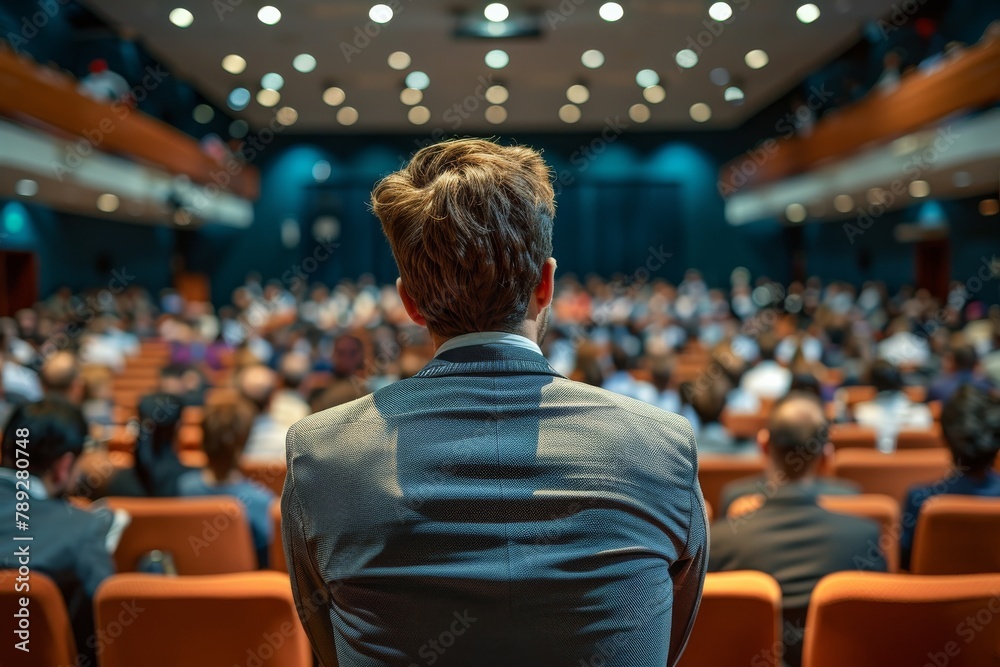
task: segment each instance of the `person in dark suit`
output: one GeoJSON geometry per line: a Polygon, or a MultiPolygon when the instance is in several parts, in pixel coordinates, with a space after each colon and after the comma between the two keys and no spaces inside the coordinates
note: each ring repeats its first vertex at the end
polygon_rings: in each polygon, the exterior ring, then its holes
{"type": "Polygon", "coordinates": [[[822,404],[814,395],[792,393],[775,405],[763,439],[772,467],[781,474],[759,499],[759,506],[739,516],[722,517],[712,524],[709,571],[758,570],[772,575],[781,586],[784,623],[782,657],[787,665],[796,667],[800,664],[802,631],[811,593],[821,578],[833,572],[856,569],[886,571],[885,559],[878,546],[879,527],[875,522],[829,512],[818,506],[817,498],[827,490],[817,480],[816,472],[825,452],[832,450],[822,404]]]}
{"type": "Polygon", "coordinates": [[[644,403],[562,377],[540,353],[553,293],[552,225],[555,205],[548,169],[536,151],[478,140],[457,140],[422,148],[405,168],[380,182],[371,196],[401,272],[397,288],[408,314],[431,333],[438,353],[421,371],[358,400],[309,416],[292,427],[287,438],[287,475],[281,502],[283,539],[299,613],[320,663],[328,667],[408,667],[418,665],[495,667],[600,664],[610,667],[659,667],[675,665],[686,643],[699,604],[707,559],[706,514],[698,482],[695,436],[686,420],[644,403]]]}
{"type": "Polygon", "coordinates": [[[50,576],[59,587],[66,601],[78,649],[89,662],[78,661],[78,664],[95,664],[96,641],[93,632],[92,598],[99,584],[115,571],[111,554],[128,518],[105,510],[86,511],[70,504],[64,496],[73,476],[74,463],[81,452],[87,433],[87,425],[80,410],[62,399],[48,398],[38,402],[21,405],[14,410],[4,429],[0,473],[0,506],[10,511],[10,520],[0,522],[0,540],[12,548],[0,550],[0,568],[18,568],[21,563],[18,549],[25,545],[29,549],[31,569],[50,576]],[[20,528],[15,524],[14,509],[18,502],[28,503],[26,526],[20,528]],[[15,537],[31,536],[31,541],[14,541],[15,537]]]}

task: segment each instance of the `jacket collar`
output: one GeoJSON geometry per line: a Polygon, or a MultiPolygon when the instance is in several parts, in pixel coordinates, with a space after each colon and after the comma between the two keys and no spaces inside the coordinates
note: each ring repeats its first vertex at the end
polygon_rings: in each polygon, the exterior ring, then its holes
{"type": "Polygon", "coordinates": [[[413,377],[422,378],[462,375],[518,375],[533,374],[563,377],[548,362],[544,356],[533,350],[513,345],[498,343],[464,346],[446,350],[433,359],[413,377]]]}

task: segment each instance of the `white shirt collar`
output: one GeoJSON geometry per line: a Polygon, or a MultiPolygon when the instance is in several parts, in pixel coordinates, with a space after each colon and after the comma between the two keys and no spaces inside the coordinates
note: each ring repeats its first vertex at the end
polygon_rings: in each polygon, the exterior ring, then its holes
{"type": "Polygon", "coordinates": [[[461,347],[488,344],[505,344],[532,350],[542,355],[540,347],[534,342],[522,335],[504,332],[491,332],[474,332],[453,337],[444,342],[435,353],[435,358],[449,350],[461,347]]]}

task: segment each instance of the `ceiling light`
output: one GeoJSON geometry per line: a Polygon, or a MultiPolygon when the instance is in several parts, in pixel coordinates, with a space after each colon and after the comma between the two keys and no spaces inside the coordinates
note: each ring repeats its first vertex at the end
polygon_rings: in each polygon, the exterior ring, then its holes
{"type": "Polygon", "coordinates": [[[581,84],[574,84],[567,89],[566,96],[569,101],[575,104],[582,104],[588,101],[590,96],[590,92],[586,86],[581,84]]]}
{"type": "Polygon", "coordinates": [[[635,77],[635,81],[640,87],[645,88],[659,84],[659,76],[654,70],[648,69],[643,69],[638,72],[635,77]]]}
{"type": "Polygon", "coordinates": [[[638,103],[631,106],[628,111],[629,116],[634,122],[643,123],[649,120],[651,114],[649,108],[644,104],[638,103]]]}
{"type": "Polygon", "coordinates": [[[239,86],[231,91],[227,98],[227,103],[230,108],[237,111],[245,109],[249,103],[251,98],[250,90],[239,86]]]}
{"type": "Polygon", "coordinates": [[[270,6],[264,6],[259,10],[257,15],[259,20],[266,25],[276,25],[281,19],[281,12],[276,7],[270,6]]]}
{"type": "Polygon", "coordinates": [[[369,14],[370,19],[376,23],[383,24],[388,23],[393,17],[393,12],[392,8],[385,4],[376,4],[371,7],[369,14]]]}
{"type": "Polygon", "coordinates": [[[411,72],[406,76],[405,81],[406,87],[413,88],[420,90],[424,90],[429,86],[430,80],[428,75],[424,72],[416,70],[411,72]]]}
{"type": "Polygon", "coordinates": [[[256,100],[261,106],[268,107],[274,107],[280,100],[280,93],[272,89],[265,88],[259,91],[256,96],[256,100]]]}
{"type": "Polygon", "coordinates": [[[992,216],[1000,213],[1000,200],[994,199],[985,199],[980,201],[978,208],[981,215],[984,216],[992,216]]]}
{"type": "Polygon", "coordinates": [[[405,70],[411,65],[411,57],[405,52],[401,51],[397,51],[390,54],[387,59],[387,62],[390,67],[395,70],[405,70]]]}
{"type": "Polygon", "coordinates": [[[222,61],[222,66],[224,70],[232,74],[239,74],[245,71],[247,64],[244,58],[235,54],[231,54],[224,57],[222,61]]]}
{"type": "Polygon", "coordinates": [[[742,89],[736,86],[730,86],[724,90],[724,100],[736,105],[742,104],[745,98],[745,95],[742,89]]]}
{"type": "Polygon", "coordinates": [[[294,108],[286,106],[279,109],[276,113],[275,117],[278,123],[284,126],[289,126],[294,124],[298,118],[298,113],[294,108]]]}
{"type": "Polygon", "coordinates": [[[655,85],[644,88],[643,92],[643,96],[646,101],[653,104],[657,104],[663,102],[666,97],[665,89],[659,85],[655,85]]]}
{"type": "Polygon", "coordinates": [[[909,183],[908,189],[909,193],[912,197],[918,198],[927,197],[930,193],[930,184],[925,180],[915,180],[909,183]]]}
{"type": "Polygon", "coordinates": [[[788,220],[796,223],[804,221],[806,217],[806,209],[802,204],[796,203],[792,203],[787,206],[785,210],[785,215],[788,220]]]}
{"type": "Polygon", "coordinates": [[[336,117],[337,122],[346,126],[353,125],[358,119],[359,115],[356,109],[349,106],[341,107],[337,112],[336,117]]]}
{"type": "Polygon", "coordinates": [[[675,61],[677,65],[683,68],[691,68],[698,64],[698,56],[692,49],[683,49],[675,55],[675,61]]]}
{"type": "Polygon", "coordinates": [[[558,112],[559,119],[567,123],[574,123],[580,120],[582,114],[579,108],[573,104],[566,104],[561,106],[558,112]]]}
{"type": "Polygon", "coordinates": [[[332,168],[329,162],[325,160],[318,160],[313,166],[311,171],[313,179],[317,182],[324,182],[329,178],[332,172],[332,168]]]}
{"type": "Polygon", "coordinates": [[[712,114],[709,105],[705,103],[696,103],[690,107],[689,112],[691,118],[698,122],[705,122],[709,120],[712,114]]]}
{"type": "Polygon", "coordinates": [[[493,105],[486,108],[484,115],[487,121],[494,124],[499,124],[504,122],[507,118],[507,111],[503,106],[493,105]]]}
{"type": "Polygon", "coordinates": [[[866,194],[866,198],[869,203],[873,205],[878,205],[883,203],[885,199],[885,192],[881,188],[875,187],[869,189],[866,194]]]}
{"type": "Polygon", "coordinates": [[[323,102],[330,106],[337,106],[341,104],[345,101],[346,95],[344,91],[341,88],[333,86],[325,89],[322,96],[323,102]]]}
{"type": "Polygon", "coordinates": [[[208,124],[214,117],[215,112],[213,108],[206,104],[198,104],[193,110],[192,115],[195,121],[202,124],[208,124]]]}
{"type": "Polygon", "coordinates": [[[317,61],[312,55],[303,53],[296,56],[293,60],[293,68],[301,73],[308,73],[313,71],[317,65],[317,61]]]}
{"type": "Polygon", "coordinates": [[[854,200],[849,194],[840,194],[835,197],[833,201],[834,208],[841,213],[848,213],[854,209],[854,200]]]}
{"type": "Polygon", "coordinates": [[[733,13],[731,6],[725,2],[717,2],[712,4],[708,11],[710,17],[717,21],[724,21],[730,18],[733,13]]]}
{"type": "Polygon", "coordinates": [[[484,10],[484,15],[489,21],[496,22],[501,22],[507,19],[509,15],[509,11],[505,4],[499,3],[490,3],[484,10]]]}
{"type": "Polygon", "coordinates": [[[494,69],[501,69],[507,66],[509,62],[509,56],[504,50],[496,49],[488,52],[485,57],[485,63],[490,67],[494,69]]]}
{"type": "Polygon", "coordinates": [[[116,211],[119,207],[120,202],[118,197],[116,195],[109,193],[103,193],[97,199],[96,206],[100,211],[110,213],[116,211]]]}
{"type": "Polygon", "coordinates": [[[28,197],[34,196],[38,190],[38,183],[31,179],[20,179],[15,183],[14,190],[17,195],[28,197]]]}
{"type": "Polygon", "coordinates": [[[581,61],[584,66],[591,69],[595,69],[601,67],[605,61],[605,55],[600,51],[595,49],[591,49],[584,52],[581,57],[581,61]]]}
{"type": "Polygon", "coordinates": [[[423,95],[422,91],[414,88],[404,88],[400,94],[400,101],[404,104],[410,106],[418,104],[422,101],[423,95]]]}
{"type": "Polygon", "coordinates": [[[495,84],[487,89],[485,93],[485,97],[487,101],[494,105],[504,104],[509,99],[509,91],[504,85],[495,84]]]}
{"type": "Polygon", "coordinates": [[[719,67],[712,69],[709,75],[710,81],[714,84],[720,86],[724,86],[728,84],[730,80],[730,73],[724,68],[719,67]]]}
{"type": "Polygon", "coordinates": [[[262,76],[261,83],[262,88],[269,89],[276,91],[280,90],[284,84],[284,80],[281,75],[271,72],[273,73],[268,73],[262,76]]]}
{"type": "Polygon", "coordinates": [[[756,49],[746,53],[745,60],[746,65],[752,69],[760,69],[767,65],[769,61],[769,58],[766,52],[760,49],[756,49]]]}
{"type": "Polygon", "coordinates": [[[807,3],[799,7],[796,11],[796,16],[798,20],[805,24],[811,23],[818,19],[820,15],[820,10],[815,4],[807,3]]]}
{"type": "Polygon", "coordinates": [[[611,22],[617,21],[623,17],[624,11],[621,5],[616,2],[605,2],[599,9],[599,16],[606,21],[611,22]]]}
{"type": "Polygon", "coordinates": [[[407,117],[412,124],[419,125],[425,124],[430,120],[431,114],[428,108],[424,106],[413,106],[408,110],[407,117]]]}
{"type": "Polygon", "coordinates": [[[957,171],[953,173],[952,178],[953,183],[956,187],[963,188],[967,187],[972,184],[972,177],[970,173],[966,171],[957,171]]]}
{"type": "Polygon", "coordinates": [[[174,8],[169,14],[169,21],[179,28],[185,28],[191,25],[194,20],[193,14],[188,10],[184,8],[174,8]]]}
{"type": "Polygon", "coordinates": [[[240,139],[246,136],[249,131],[249,126],[247,122],[241,119],[238,119],[229,124],[229,134],[234,138],[240,139]]]}

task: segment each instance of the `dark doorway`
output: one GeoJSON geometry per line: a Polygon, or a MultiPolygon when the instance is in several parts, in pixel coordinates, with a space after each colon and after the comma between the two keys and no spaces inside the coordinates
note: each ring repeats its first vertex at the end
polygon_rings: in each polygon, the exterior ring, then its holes
{"type": "Polygon", "coordinates": [[[0,292],[0,316],[11,316],[18,310],[32,307],[38,298],[38,265],[36,253],[13,251],[0,251],[0,282],[4,287],[0,292]]]}

